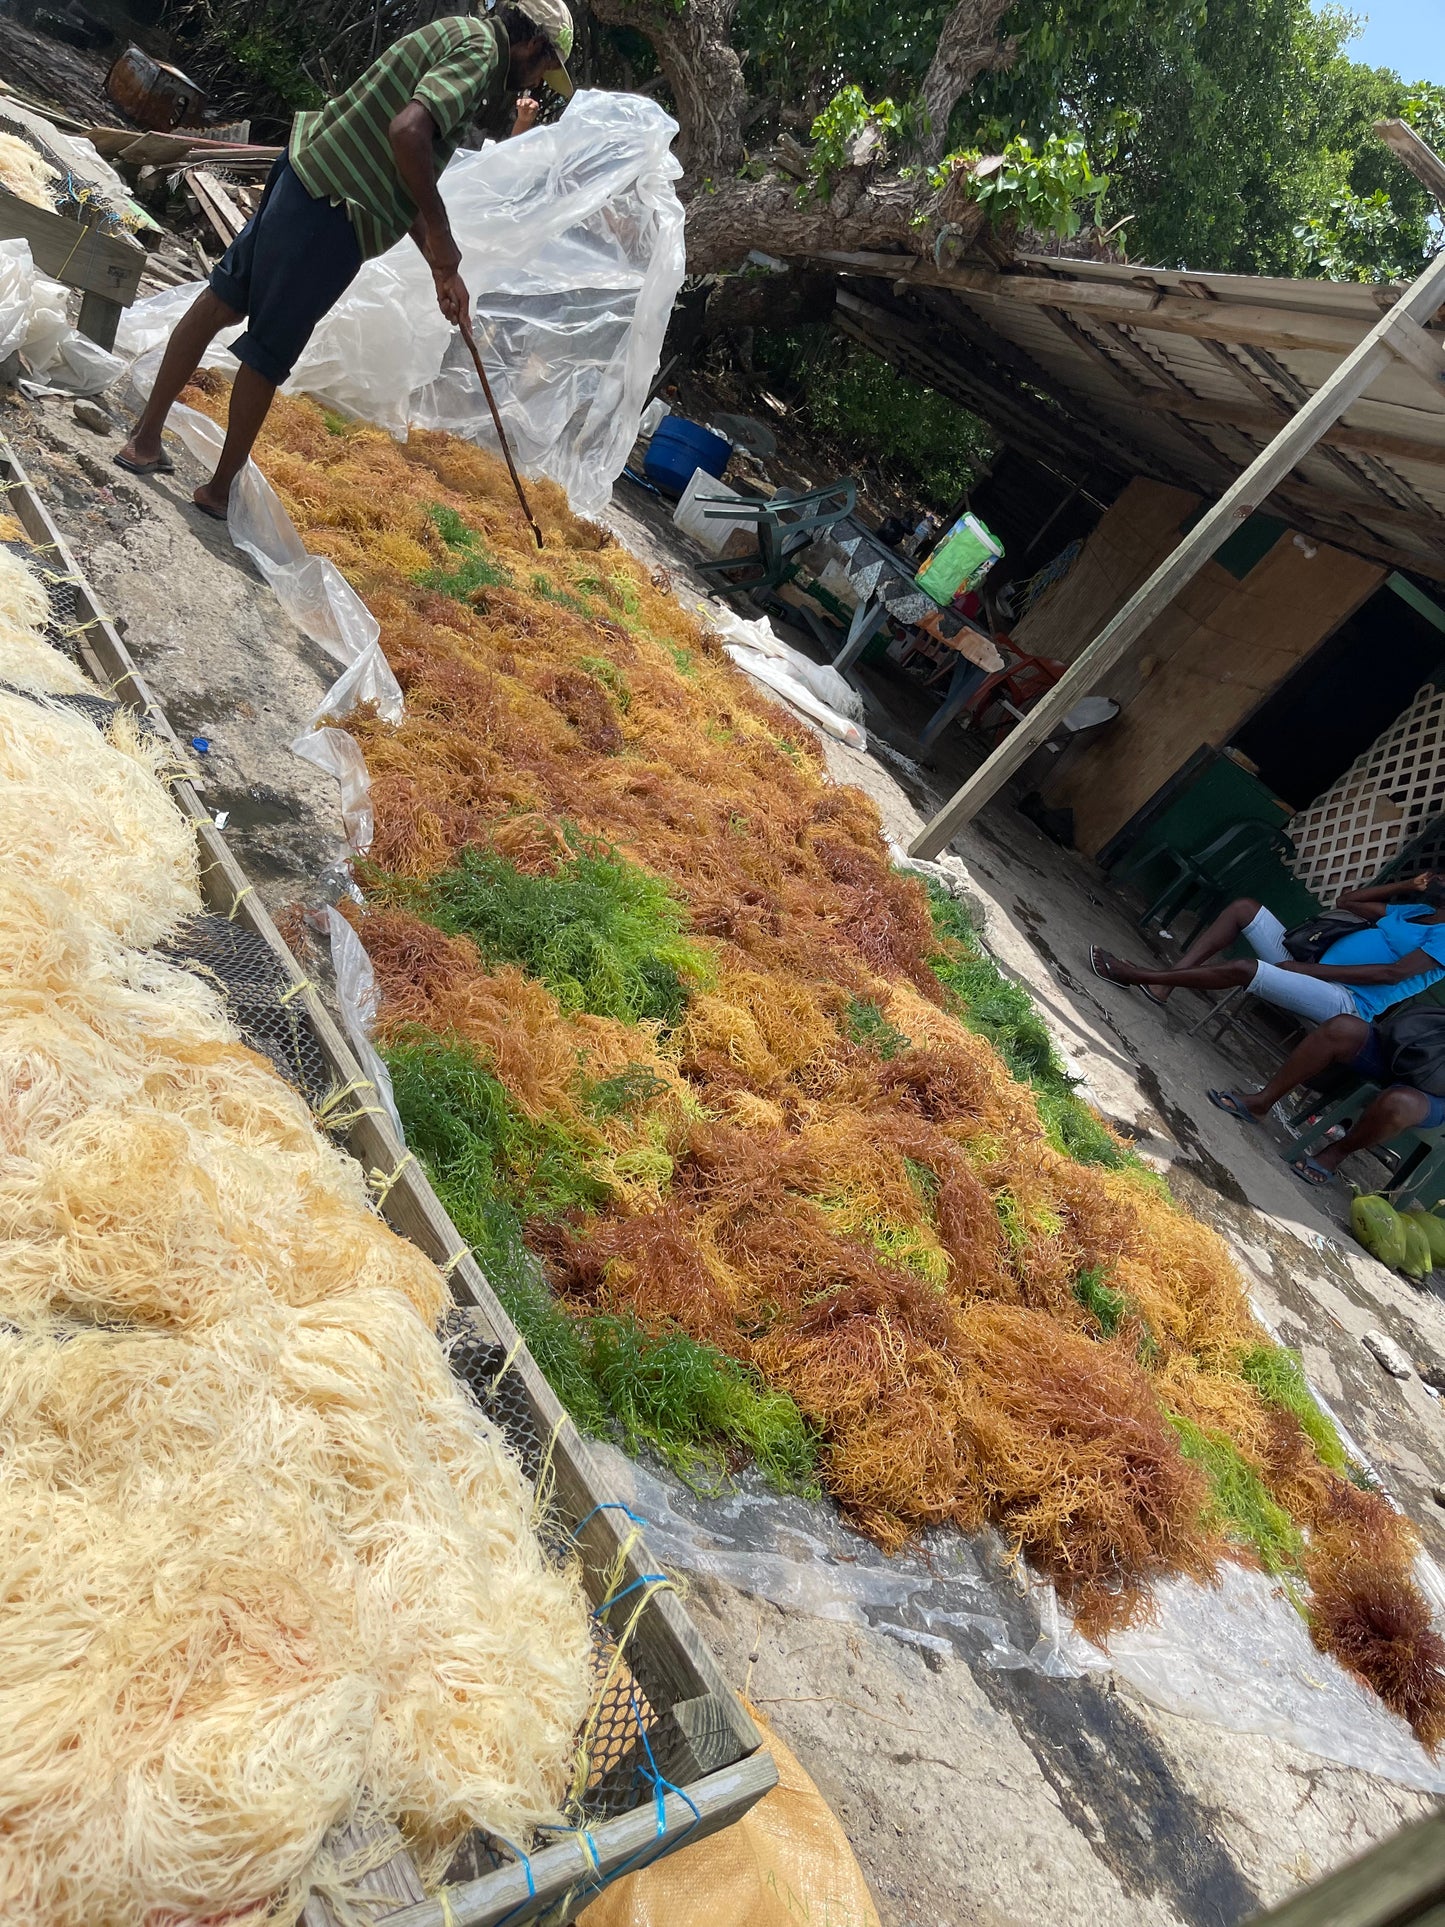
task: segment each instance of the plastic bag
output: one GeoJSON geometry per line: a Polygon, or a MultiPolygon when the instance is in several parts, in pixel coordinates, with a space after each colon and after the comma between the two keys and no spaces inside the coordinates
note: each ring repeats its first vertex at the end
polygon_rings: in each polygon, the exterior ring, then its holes
{"type": "Polygon", "coordinates": [[[335,776],[340,790],[341,812],[349,846],[356,854],[363,855],[369,850],[374,834],[374,816],[368,770],[359,744],[343,730],[324,726],[312,728],[290,743],[291,753],[335,776]]]}
{"type": "Polygon", "coordinates": [[[328,905],[325,915],[340,1014],[346,1035],[364,1075],[370,1079],[399,1137],[404,1141],[404,1133],[396,1106],[390,1073],[371,1041],[379,1003],[373,968],[365,950],[352,926],[336,908],[328,905]]]}
{"type": "Polygon", "coordinates": [[[749,1707],[778,1769],[778,1785],[731,1826],[613,1883],[578,1915],[579,1927],[743,1927],[796,1927],[797,1922],[829,1923],[831,1927],[879,1927],[879,1917],[856,1859],[840,1824],[793,1753],[753,1706],[749,1707]]]}
{"type": "MultiPolygon", "coordinates": [[[[561,482],[578,513],[597,514],[631,451],[684,265],[683,212],[673,186],[681,171],[669,148],[677,126],[657,104],[638,96],[584,91],[575,95],[559,121],[503,143],[456,154],[442,178],[441,189],[472,297],[477,341],[518,465],[561,482]]],[[[403,436],[409,425],[441,428],[495,448],[494,430],[464,343],[437,310],[430,271],[409,238],[363,268],[344,297],[322,321],[287,386],[403,436]]],[[[197,291],[194,286],[165,292],[135,305],[124,318],[118,343],[133,358],[160,347],[197,291]]],[[[206,355],[208,365],[226,365],[224,335],[206,355]]]]}
{"type": "Polygon", "coordinates": [[[945,533],[916,575],[917,586],[942,606],[947,606],[960,591],[976,588],[1003,552],[1003,545],[987,526],[971,513],[965,513],[945,533]]]}

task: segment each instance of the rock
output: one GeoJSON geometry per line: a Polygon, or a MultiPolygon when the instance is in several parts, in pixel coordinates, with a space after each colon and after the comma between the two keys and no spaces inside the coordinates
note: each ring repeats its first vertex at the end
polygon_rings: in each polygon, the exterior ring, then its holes
{"type": "Polygon", "coordinates": [[[1419,1368],[1419,1376],[1426,1386],[1445,1395],[1445,1366],[1433,1363],[1419,1368]]]}
{"type": "Polygon", "coordinates": [[[1376,1331],[1370,1331],[1363,1335],[1362,1344],[1391,1375],[1401,1380],[1413,1376],[1413,1365],[1401,1347],[1386,1334],[1376,1331]]]}
{"type": "Polygon", "coordinates": [[[73,413],[76,420],[86,427],[100,434],[109,434],[114,431],[115,423],[107,411],[96,402],[86,399],[77,399],[73,406],[73,413]]]}
{"type": "Polygon", "coordinates": [[[1433,1487],[1431,1494],[1433,1501],[1439,1506],[1445,1509],[1445,1484],[1440,1484],[1433,1487]]]}

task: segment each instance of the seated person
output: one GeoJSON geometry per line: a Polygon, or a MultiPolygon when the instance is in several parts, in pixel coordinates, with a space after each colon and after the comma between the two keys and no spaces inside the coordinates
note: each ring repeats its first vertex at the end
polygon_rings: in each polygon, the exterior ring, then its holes
{"type": "Polygon", "coordinates": [[[1255,1092],[1213,1090],[1208,1093],[1211,1103],[1246,1121],[1262,1121],[1270,1109],[1298,1086],[1315,1083],[1324,1071],[1335,1066],[1345,1067],[1365,1079],[1387,1085],[1364,1110],[1345,1136],[1291,1162],[1291,1168],[1305,1182],[1316,1187],[1332,1182],[1344,1158],[1384,1143],[1408,1130],[1434,1129],[1445,1123],[1445,1100],[1404,1084],[1389,1085],[1383,1046],[1375,1027],[1359,1017],[1337,1016],[1323,1023],[1301,1041],[1267,1085],[1255,1092]]]}
{"type": "Polygon", "coordinates": [[[1237,899],[1194,939],[1174,969],[1135,966],[1094,945],[1089,957],[1096,976],[1117,984],[1142,987],[1161,1006],[1175,987],[1222,991],[1241,987],[1313,1025],[1338,1016],[1361,1017],[1368,1022],[1445,977],[1445,876],[1428,871],[1414,878],[1343,893],[1337,907],[1357,914],[1373,927],[1350,932],[1330,947],[1318,963],[1291,960],[1284,946],[1285,928],[1278,918],[1255,899],[1237,899]],[[1241,936],[1260,959],[1212,961],[1241,936]]]}

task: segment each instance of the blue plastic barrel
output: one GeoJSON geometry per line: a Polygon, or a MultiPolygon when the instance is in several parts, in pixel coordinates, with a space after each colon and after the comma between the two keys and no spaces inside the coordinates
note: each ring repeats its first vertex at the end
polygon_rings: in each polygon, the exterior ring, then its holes
{"type": "Polygon", "coordinates": [[[662,490],[680,497],[697,468],[716,478],[722,477],[731,454],[730,441],[699,424],[676,416],[667,416],[660,422],[651,439],[644,462],[645,475],[662,490]]]}

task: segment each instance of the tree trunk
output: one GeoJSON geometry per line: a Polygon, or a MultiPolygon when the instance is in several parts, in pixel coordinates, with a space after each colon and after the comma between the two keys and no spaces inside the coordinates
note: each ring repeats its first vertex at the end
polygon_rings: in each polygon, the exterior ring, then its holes
{"type": "Polygon", "coordinates": [[[981,72],[1012,65],[1016,52],[1016,40],[999,41],[998,24],[1014,0],[958,0],[943,25],[921,92],[929,129],[925,142],[925,159],[935,164],[947,150],[949,122],[957,101],[969,92],[981,72]]]}
{"type": "Polygon", "coordinates": [[[650,39],[671,92],[680,128],[676,151],[688,178],[697,182],[727,179],[734,175],[744,160],[743,123],[747,101],[741,61],[729,39],[738,0],[687,0],[678,8],[666,0],[590,0],[591,10],[605,23],[632,27],[650,39]]]}

